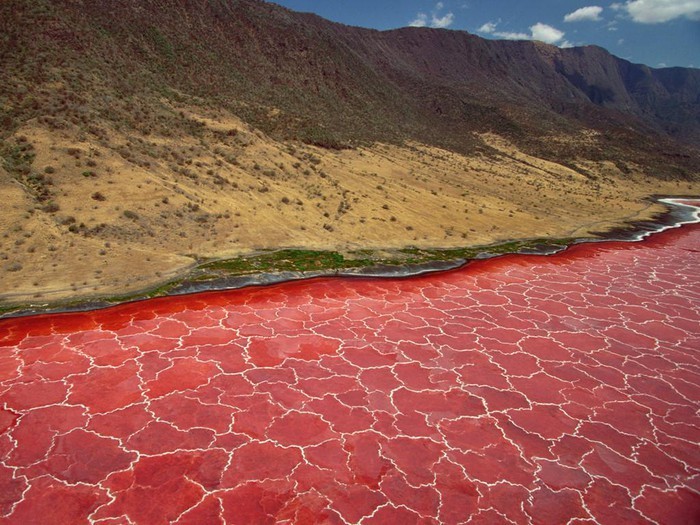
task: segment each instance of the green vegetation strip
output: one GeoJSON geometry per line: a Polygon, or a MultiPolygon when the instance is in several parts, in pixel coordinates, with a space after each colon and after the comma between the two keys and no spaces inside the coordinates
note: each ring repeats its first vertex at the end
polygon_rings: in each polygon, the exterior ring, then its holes
{"type": "Polygon", "coordinates": [[[169,295],[183,285],[196,283],[206,290],[206,283],[227,278],[287,272],[299,272],[330,273],[338,271],[377,267],[394,266],[421,265],[436,262],[448,262],[473,259],[527,251],[546,251],[565,248],[577,239],[532,239],[478,247],[446,249],[430,249],[408,248],[390,251],[358,250],[344,254],[334,251],[320,251],[297,249],[288,249],[269,251],[227,259],[205,261],[183,278],[167,282],[148,290],[128,294],[105,297],[98,297],[59,302],[41,306],[25,305],[0,306],[0,315],[9,315],[21,313],[38,313],[42,311],[64,311],[89,309],[169,295]]]}
{"type": "Polygon", "coordinates": [[[449,262],[463,259],[467,260],[498,255],[528,251],[545,251],[564,248],[577,239],[535,239],[533,240],[514,241],[495,245],[448,249],[430,249],[406,248],[380,254],[371,250],[362,250],[350,252],[346,255],[333,251],[321,251],[288,249],[241,256],[235,258],[205,262],[198,267],[193,276],[193,280],[199,282],[217,278],[267,273],[292,272],[325,272],[385,266],[419,265],[434,262],[449,262]]]}
{"type": "Polygon", "coordinates": [[[300,272],[343,269],[370,266],[378,263],[369,259],[346,259],[341,253],[329,251],[321,251],[287,249],[223,260],[212,261],[199,266],[198,272],[211,273],[228,276],[245,275],[256,273],[269,273],[293,271],[300,272]]]}

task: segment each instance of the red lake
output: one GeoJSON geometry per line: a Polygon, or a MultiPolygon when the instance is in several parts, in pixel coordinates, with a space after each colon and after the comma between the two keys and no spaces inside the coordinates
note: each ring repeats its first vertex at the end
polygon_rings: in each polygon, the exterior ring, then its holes
{"type": "Polygon", "coordinates": [[[338,523],[692,524],[700,521],[700,226],[688,225],[633,242],[582,243],[553,256],[511,255],[472,263],[458,270],[403,279],[322,278],[270,286],[157,299],[88,312],[45,315],[0,320],[0,514],[3,523],[189,524],[338,523]]]}

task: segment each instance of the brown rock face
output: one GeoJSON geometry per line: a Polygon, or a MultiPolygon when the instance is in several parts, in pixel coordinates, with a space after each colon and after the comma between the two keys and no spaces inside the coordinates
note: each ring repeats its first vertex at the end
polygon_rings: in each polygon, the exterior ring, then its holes
{"type": "MultiPolygon", "coordinates": [[[[627,62],[597,47],[562,49],[536,42],[489,41],[464,32],[423,28],[405,28],[382,32],[336,24],[313,15],[293,12],[270,3],[254,0],[184,2],[164,8],[159,1],[98,0],[93,2],[7,0],[0,8],[0,20],[5,38],[0,41],[1,61],[21,78],[30,74],[24,69],[29,59],[42,60],[35,81],[49,81],[58,74],[80,92],[101,82],[110,95],[153,92],[170,97],[172,90],[236,108],[246,120],[282,138],[297,138],[330,146],[361,140],[415,140],[463,151],[472,149],[475,143],[469,132],[495,132],[541,151],[549,133],[570,133],[588,127],[612,135],[613,157],[639,155],[639,149],[655,154],[660,149],[685,157],[684,146],[700,144],[700,70],[678,68],[656,69],[627,62]]],[[[15,118],[40,110],[25,99],[12,106],[15,118]]],[[[14,85],[0,87],[8,99],[18,99],[14,85]]],[[[595,150],[603,156],[612,149],[607,142],[595,150]]],[[[550,151],[550,156],[570,157],[572,151],[550,151]]]]}

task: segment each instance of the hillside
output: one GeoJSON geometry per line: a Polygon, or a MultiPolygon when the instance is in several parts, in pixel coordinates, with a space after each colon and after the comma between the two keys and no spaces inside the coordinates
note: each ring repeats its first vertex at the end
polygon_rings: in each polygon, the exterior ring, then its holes
{"type": "Polygon", "coordinates": [[[144,288],[181,274],[202,260],[283,247],[299,247],[345,251],[476,245],[521,238],[584,235],[662,211],[641,199],[653,193],[697,194],[700,180],[700,69],[653,69],[624,61],[597,47],[562,49],[535,42],[488,41],[464,32],[418,28],[382,32],[344,26],[257,0],[217,0],[169,3],[152,0],[4,0],[0,5],[0,65],[5,79],[0,85],[0,193],[5,204],[0,251],[0,302],[49,301],[71,296],[116,293],[144,288]]]}

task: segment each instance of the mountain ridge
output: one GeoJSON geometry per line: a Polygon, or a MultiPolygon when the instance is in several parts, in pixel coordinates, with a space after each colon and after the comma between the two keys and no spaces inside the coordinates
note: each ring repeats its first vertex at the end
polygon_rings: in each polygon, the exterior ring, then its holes
{"type": "MultiPolygon", "coordinates": [[[[73,52],[73,61],[131,68],[158,89],[173,88],[218,101],[234,99],[257,107],[242,107],[246,120],[280,137],[313,141],[315,134],[337,137],[337,142],[414,139],[458,149],[467,150],[474,141],[461,142],[449,136],[452,129],[459,133],[491,131],[503,133],[525,145],[552,130],[558,132],[587,128],[625,134],[629,142],[653,136],[671,150],[700,144],[700,70],[673,68],[658,70],[623,60],[596,46],[562,49],[538,42],[487,40],[463,31],[425,28],[403,28],[379,31],[337,24],[312,14],[298,13],[268,2],[250,0],[183,2],[173,5],[155,1],[74,2],[66,1],[33,3],[53,12],[55,18],[32,35],[35,43],[59,41],[73,52]],[[272,120],[264,115],[270,107],[281,110],[282,116],[272,120]]],[[[22,0],[7,0],[5,11],[13,8],[20,18],[10,32],[23,32],[22,0]]],[[[123,77],[138,89],[145,85],[131,74],[123,77]]],[[[40,49],[51,61],[51,50],[40,49]]],[[[641,148],[656,153],[653,144],[641,148]]]]}

